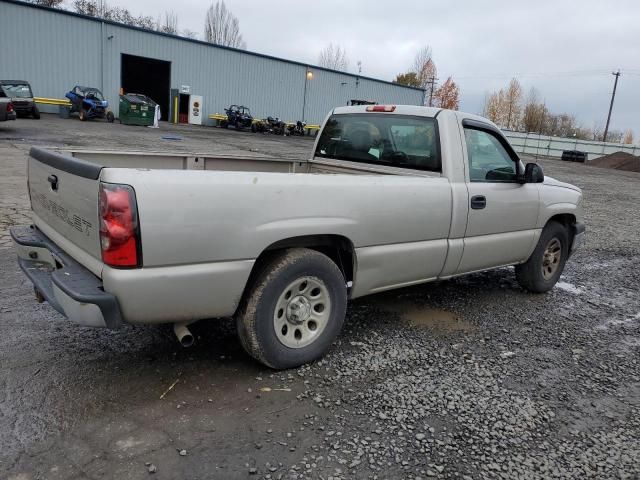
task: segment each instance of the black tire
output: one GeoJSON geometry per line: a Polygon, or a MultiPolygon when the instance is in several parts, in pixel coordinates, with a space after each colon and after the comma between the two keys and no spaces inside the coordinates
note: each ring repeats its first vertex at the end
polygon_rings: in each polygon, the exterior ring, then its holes
{"type": "Polygon", "coordinates": [[[551,221],[544,228],[542,232],[538,243],[534,251],[528,261],[515,267],[517,282],[525,289],[534,293],[543,293],[552,289],[562,274],[568,256],[569,248],[569,235],[566,227],[556,221],[551,221]],[[559,258],[556,263],[547,261],[545,267],[545,257],[549,258],[545,254],[548,248],[553,249],[554,246],[558,248],[559,258]],[[559,247],[553,243],[555,239],[559,243],[559,247]],[[553,271],[549,271],[552,266],[555,266],[553,271]]]}
{"type": "Polygon", "coordinates": [[[86,121],[87,119],[87,114],[85,109],[83,108],[81,108],[79,112],[79,117],[80,121],[86,121]]]}
{"type": "Polygon", "coordinates": [[[32,109],[32,115],[33,119],[39,119],[41,118],[39,110],[35,104],[32,109]]]}
{"type": "Polygon", "coordinates": [[[108,123],[113,123],[115,119],[114,113],[110,111],[106,113],[106,119],[108,123]]]}
{"type": "Polygon", "coordinates": [[[222,120],[220,124],[220,127],[223,128],[228,129],[229,125],[228,121],[224,120],[222,120]]]}
{"type": "MultiPolygon", "coordinates": [[[[246,291],[236,316],[238,336],[245,350],[255,359],[267,366],[276,369],[284,369],[296,367],[317,359],[326,352],[341,330],[346,312],[347,294],[344,276],[335,263],[325,255],[313,250],[301,248],[295,248],[282,251],[259,267],[246,291]],[[298,333],[302,330],[311,336],[310,343],[294,348],[287,346],[281,338],[286,335],[283,324],[281,336],[276,330],[276,322],[280,321],[289,325],[288,313],[283,321],[276,318],[282,315],[282,309],[276,310],[281,301],[301,296],[291,285],[300,282],[304,283],[304,279],[321,284],[329,307],[322,328],[318,327],[318,333],[314,337],[310,326],[313,321],[313,312],[306,310],[312,316],[298,325],[291,324],[291,334],[298,340],[298,333]],[[286,297],[291,290],[295,290],[294,296],[286,297]]],[[[308,287],[312,296],[315,289],[308,287]]]]}

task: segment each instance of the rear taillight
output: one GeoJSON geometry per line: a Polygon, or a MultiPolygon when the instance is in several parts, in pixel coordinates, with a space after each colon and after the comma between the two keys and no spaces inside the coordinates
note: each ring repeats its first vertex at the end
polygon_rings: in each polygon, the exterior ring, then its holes
{"type": "Polygon", "coordinates": [[[100,217],[100,239],[103,262],[109,266],[131,268],[142,266],[139,228],[135,192],[131,186],[118,184],[100,183],[99,213],[100,217]]]}
{"type": "Polygon", "coordinates": [[[366,111],[369,112],[394,112],[397,106],[393,105],[371,105],[366,107],[366,111]]]}
{"type": "Polygon", "coordinates": [[[8,113],[12,113],[14,111],[14,107],[12,103],[10,101],[8,104],[7,102],[6,111],[8,113]]]}

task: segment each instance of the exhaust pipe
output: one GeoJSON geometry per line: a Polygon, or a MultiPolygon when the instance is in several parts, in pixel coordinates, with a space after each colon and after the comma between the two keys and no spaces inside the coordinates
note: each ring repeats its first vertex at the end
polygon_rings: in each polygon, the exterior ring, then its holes
{"type": "Polygon", "coordinates": [[[173,327],[174,332],[180,344],[184,347],[190,347],[194,345],[195,340],[193,335],[185,324],[175,323],[173,327]]]}

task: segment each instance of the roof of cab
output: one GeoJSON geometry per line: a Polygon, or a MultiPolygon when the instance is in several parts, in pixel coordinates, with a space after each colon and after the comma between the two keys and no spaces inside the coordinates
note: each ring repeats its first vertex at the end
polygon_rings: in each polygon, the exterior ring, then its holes
{"type": "MultiPolygon", "coordinates": [[[[434,117],[443,109],[439,108],[411,105],[395,105],[396,109],[392,112],[384,112],[387,114],[395,114],[410,115],[428,117],[434,117]]],[[[337,107],[333,110],[332,114],[366,113],[368,107],[371,107],[371,105],[361,105],[357,106],[351,106],[337,107]]]]}

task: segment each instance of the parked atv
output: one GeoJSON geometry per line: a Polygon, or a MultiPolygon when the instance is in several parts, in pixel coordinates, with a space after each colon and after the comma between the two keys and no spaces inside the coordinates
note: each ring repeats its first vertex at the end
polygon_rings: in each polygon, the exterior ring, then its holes
{"type": "Polygon", "coordinates": [[[298,121],[297,121],[295,125],[291,124],[287,126],[288,135],[295,136],[295,135],[304,136],[305,132],[306,122],[298,121]]]}
{"type": "Polygon", "coordinates": [[[228,118],[220,123],[224,129],[232,126],[239,130],[252,127],[253,118],[248,107],[235,105],[232,105],[224,110],[228,118]]]}
{"type": "Polygon", "coordinates": [[[286,124],[277,117],[267,116],[268,131],[275,135],[285,135],[286,129],[286,124]]]}
{"type": "Polygon", "coordinates": [[[254,119],[252,124],[251,127],[251,131],[254,133],[268,133],[269,130],[267,121],[264,119],[254,119]]]}
{"type": "Polygon", "coordinates": [[[70,113],[78,113],[81,121],[98,118],[105,119],[111,124],[114,120],[114,114],[108,108],[108,103],[104,98],[100,90],[93,87],[75,86],[72,90],[65,94],[65,97],[69,99],[71,103],[70,113]]]}

